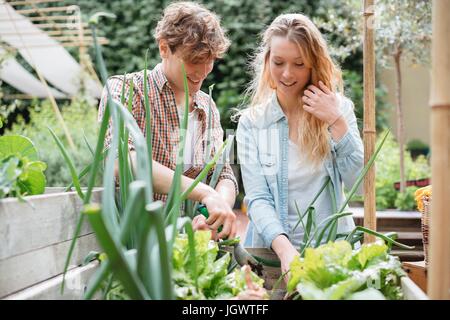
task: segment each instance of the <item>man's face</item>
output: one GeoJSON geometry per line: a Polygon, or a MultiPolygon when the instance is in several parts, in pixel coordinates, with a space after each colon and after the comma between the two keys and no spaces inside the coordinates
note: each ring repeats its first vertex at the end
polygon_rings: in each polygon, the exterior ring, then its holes
{"type": "Polygon", "coordinates": [[[163,62],[163,69],[171,87],[175,94],[179,94],[184,92],[182,68],[182,63],[184,62],[184,64],[188,82],[189,95],[193,95],[200,90],[203,82],[212,70],[214,65],[214,58],[200,63],[193,63],[185,61],[181,58],[178,52],[172,53],[168,47],[162,49],[160,44],[160,51],[163,62]]]}

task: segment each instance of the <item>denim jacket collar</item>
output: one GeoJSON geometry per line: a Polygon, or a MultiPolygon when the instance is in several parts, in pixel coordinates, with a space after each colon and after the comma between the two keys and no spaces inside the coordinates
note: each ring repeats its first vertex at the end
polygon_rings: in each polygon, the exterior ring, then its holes
{"type": "Polygon", "coordinates": [[[274,91],[270,100],[270,102],[268,106],[266,107],[270,108],[268,114],[271,114],[270,120],[273,122],[276,122],[286,117],[277,98],[276,92],[274,91]]]}

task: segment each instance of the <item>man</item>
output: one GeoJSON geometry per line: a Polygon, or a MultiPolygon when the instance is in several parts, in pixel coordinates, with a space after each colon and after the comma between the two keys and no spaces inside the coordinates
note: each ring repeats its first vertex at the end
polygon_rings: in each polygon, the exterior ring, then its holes
{"type": "MultiPolygon", "coordinates": [[[[147,81],[149,99],[151,110],[151,122],[153,153],[153,170],[154,196],[155,200],[166,200],[174,173],[179,140],[180,119],[184,110],[184,89],[181,65],[184,63],[188,81],[189,95],[189,119],[184,159],[185,169],[182,180],[182,189],[186,190],[203,168],[206,149],[210,96],[200,90],[204,80],[213,69],[214,61],[222,56],[229,47],[229,41],[224,34],[216,15],[198,4],[190,2],[178,2],[169,5],[164,11],[162,19],[158,22],[154,36],[159,45],[161,61],[154,69],[150,71],[145,80],[143,71],[133,73],[124,80],[122,75],[109,78],[108,83],[113,99],[120,101],[123,83],[125,83],[125,97],[128,98],[131,81],[133,81],[133,91],[132,112],[141,130],[145,133],[144,81],[147,81]]],[[[215,238],[234,237],[236,233],[236,218],[232,209],[238,190],[237,183],[229,164],[225,164],[215,190],[202,182],[194,189],[188,198],[203,203],[207,207],[210,216],[206,221],[199,215],[193,222],[196,229],[208,229],[216,230],[223,225],[222,231],[215,238]]],[[[220,124],[219,113],[213,101],[211,101],[212,127],[212,156],[223,142],[223,131],[220,124]]],[[[101,120],[106,104],[107,95],[104,89],[99,109],[99,120],[101,120]]],[[[105,147],[109,147],[111,140],[111,123],[105,141],[105,147]]],[[[129,141],[130,152],[132,159],[136,157],[133,142],[129,141]]]]}

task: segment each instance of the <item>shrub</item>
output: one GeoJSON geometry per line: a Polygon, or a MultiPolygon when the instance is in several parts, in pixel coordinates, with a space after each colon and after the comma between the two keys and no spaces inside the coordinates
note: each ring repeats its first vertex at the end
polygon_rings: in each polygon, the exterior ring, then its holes
{"type": "MultiPolygon", "coordinates": [[[[400,181],[399,162],[399,148],[397,143],[392,136],[389,136],[380,152],[379,156],[376,162],[376,201],[377,209],[397,208],[403,210],[415,210],[412,188],[408,188],[404,195],[399,195],[399,193],[394,187],[394,183],[400,181]]],[[[418,157],[414,162],[410,154],[405,149],[405,172],[407,180],[413,180],[431,177],[431,169],[427,160],[423,155],[418,157]]]]}
{"type": "Polygon", "coordinates": [[[404,193],[397,193],[397,196],[395,200],[395,207],[400,210],[410,211],[415,210],[416,210],[417,205],[416,207],[415,195],[414,197],[415,191],[419,188],[416,186],[411,186],[407,187],[404,193]]]}
{"type": "MultiPolygon", "coordinates": [[[[29,123],[25,123],[24,119],[20,118],[10,129],[6,131],[6,134],[18,134],[27,136],[35,143],[36,147],[40,152],[40,159],[48,164],[45,173],[47,181],[47,186],[68,186],[72,181],[69,171],[47,128],[47,126],[53,129],[58,137],[63,141],[67,142],[60,124],[57,120],[49,101],[46,100],[41,102],[34,101],[30,113],[30,119],[29,123]]],[[[92,161],[92,156],[84,140],[84,134],[91,145],[96,142],[98,128],[97,121],[97,111],[93,104],[84,99],[75,99],[62,107],[62,114],[76,147],[76,154],[72,155],[76,162],[77,170],[79,171],[92,161]]],[[[71,149],[66,144],[67,150],[71,149]]]]}

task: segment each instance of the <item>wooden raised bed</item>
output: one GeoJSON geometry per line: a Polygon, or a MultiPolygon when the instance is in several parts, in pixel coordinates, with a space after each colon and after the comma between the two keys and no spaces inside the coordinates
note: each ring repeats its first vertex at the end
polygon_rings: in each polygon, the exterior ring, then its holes
{"type": "MultiPolygon", "coordinates": [[[[83,282],[88,278],[87,274],[92,272],[93,264],[84,267],[80,267],[87,254],[91,251],[99,251],[99,247],[87,220],[82,227],[69,267],[70,275],[66,288],[65,294],[61,297],[59,290],[66,257],[76,226],[83,203],[75,192],[63,192],[64,188],[46,188],[46,194],[26,197],[27,202],[21,202],[16,198],[9,198],[0,200],[0,299],[65,299],[80,298],[84,286],[83,282]]],[[[101,202],[101,190],[97,189],[93,193],[93,201],[101,202]]]]}
{"type": "MultiPolygon", "coordinates": [[[[0,240],[2,244],[0,248],[0,299],[81,299],[88,280],[96,269],[97,263],[93,262],[85,266],[81,266],[84,259],[90,251],[101,251],[87,221],[83,226],[66,277],[66,288],[64,294],[60,294],[60,287],[64,265],[70,242],[73,236],[82,203],[76,192],[61,192],[63,188],[47,188],[46,194],[27,197],[27,202],[23,203],[14,198],[0,200],[0,240]]],[[[427,299],[426,295],[407,276],[401,281],[407,299],[427,299]]],[[[279,268],[266,267],[263,276],[266,288],[271,290],[281,274],[279,268]]],[[[275,259],[276,255],[270,250],[263,248],[247,248],[252,253],[270,259],[275,259]]],[[[272,293],[272,299],[282,299],[285,292],[284,282],[280,282],[278,288],[272,293]]],[[[101,190],[94,190],[93,195],[93,201],[101,202],[101,190]]]]}

